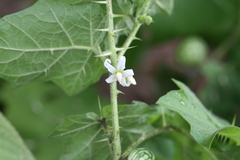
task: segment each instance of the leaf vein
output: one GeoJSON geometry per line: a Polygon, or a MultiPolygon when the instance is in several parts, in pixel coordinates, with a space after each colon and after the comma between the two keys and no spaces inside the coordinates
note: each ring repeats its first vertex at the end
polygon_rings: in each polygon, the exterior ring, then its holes
{"type": "Polygon", "coordinates": [[[19,27],[12,23],[8,20],[7,19],[6,17],[5,20],[5,21],[9,23],[10,24],[23,33],[31,40],[39,47],[37,48],[41,48],[38,43],[33,39],[35,38],[33,38],[26,32],[19,27]]]}
{"type": "Polygon", "coordinates": [[[55,64],[66,54],[68,50],[64,51],[66,52],[62,52],[64,53],[55,60],[55,61],[45,68],[45,69],[33,72],[25,73],[27,74],[15,75],[11,75],[5,74],[6,76],[13,77],[22,77],[31,75],[35,74],[39,74],[37,76],[42,73],[47,71],[48,70],[55,64]]]}
{"type": "Polygon", "coordinates": [[[60,22],[58,18],[53,10],[49,5],[48,2],[47,4],[49,8],[53,14],[53,15],[55,18],[60,27],[61,27],[68,38],[70,42],[72,45],[73,47],[74,45],[74,43],[71,37],[64,27],[60,22]]]}

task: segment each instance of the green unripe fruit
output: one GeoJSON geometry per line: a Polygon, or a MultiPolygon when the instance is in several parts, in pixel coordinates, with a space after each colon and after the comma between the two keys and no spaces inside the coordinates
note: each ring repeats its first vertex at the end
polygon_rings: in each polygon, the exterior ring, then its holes
{"type": "Polygon", "coordinates": [[[148,26],[149,25],[153,22],[153,20],[151,16],[146,16],[145,18],[145,22],[148,26]]]}
{"type": "Polygon", "coordinates": [[[129,153],[128,160],[155,160],[155,158],[154,154],[150,151],[144,148],[138,148],[134,149],[130,154],[129,153]]]}
{"type": "Polygon", "coordinates": [[[142,23],[146,23],[148,25],[152,23],[153,21],[152,17],[150,16],[140,16],[138,19],[139,22],[142,23]]]}
{"type": "Polygon", "coordinates": [[[205,60],[207,53],[207,46],[205,42],[202,38],[198,37],[190,37],[186,39],[178,46],[176,54],[176,58],[177,60],[181,65],[190,66],[198,65],[205,60]]]}

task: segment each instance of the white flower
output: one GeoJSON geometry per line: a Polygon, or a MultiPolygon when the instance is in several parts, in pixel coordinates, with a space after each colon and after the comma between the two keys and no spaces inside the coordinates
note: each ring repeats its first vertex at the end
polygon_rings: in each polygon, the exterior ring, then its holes
{"type": "Polygon", "coordinates": [[[115,81],[118,81],[121,85],[125,87],[129,87],[131,84],[136,85],[136,82],[134,78],[133,77],[134,73],[132,69],[124,70],[125,68],[126,58],[123,56],[121,56],[118,61],[117,63],[117,67],[116,68],[111,65],[111,61],[110,59],[106,59],[104,63],[104,65],[112,75],[109,76],[106,80],[107,83],[111,83],[115,81]]]}

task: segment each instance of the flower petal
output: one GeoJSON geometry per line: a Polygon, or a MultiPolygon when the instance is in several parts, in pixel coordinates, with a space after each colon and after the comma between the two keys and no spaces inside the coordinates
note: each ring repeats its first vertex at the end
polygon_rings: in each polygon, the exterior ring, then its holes
{"type": "Polygon", "coordinates": [[[114,73],[116,70],[111,64],[111,60],[110,59],[106,59],[104,62],[104,66],[107,68],[110,73],[114,73]]]}
{"type": "Polygon", "coordinates": [[[126,80],[127,79],[123,78],[120,84],[124,87],[128,87],[132,84],[130,82],[126,82],[126,80]]]}
{"type": "Polygon", "coordinates": [[[121,56],[119,59],[119,60],[117,64],[117,69],[120,70],[124,70],[125,68],[126,59],[125,56],[121,56]]]}
{"type": "Polygon", "coordinates": [[[110,76],[105,80],[107,83],[111,83],[118,80],[116,79],[115,75],[112,75],[110,76]]]}
{"type": "Polygon", "coordinates": [[[128,69],[128,70],[123,71],[123,77],[129,77],[134,75],[134,73],[132,69],[128,69]]]}

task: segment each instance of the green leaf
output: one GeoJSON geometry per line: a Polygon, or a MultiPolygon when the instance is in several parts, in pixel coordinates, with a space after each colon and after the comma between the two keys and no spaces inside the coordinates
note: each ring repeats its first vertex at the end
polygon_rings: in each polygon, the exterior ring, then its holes
{"type": "Polygon", "coordinates": [[[160,11],[169,15],[171,15],[174,5],[174,0],[155,0],[154,3],[155,3],[154,5],[155,9],[157,6],[159,11],[160,9],[160,11]]]}
{"type": "Polygon", "coordinates": [[[0,159],[3,160],[35,160],[35,159],[30,152],[26,147],[23,142],[22,140],[16,131],[12,126],[4,117],[1,112],[0,114],[0,159]]]}
{"type": "MultiPolygon", "coordinates": [[[[78,115],[67,117],[63,123],[63,124],[56,128],[56,130],[52,133],[50,137],[66,137],[71,138],[66,148],[66,153],[62,156],[62,160],[71,160],[75,159],[88,160],[88,159],[95,160],[107,160],[111,159],[111,150],[109,146],[109,138],[111,131],[111,110],[110,106],[103,107],[103,116],[105,117],[100,119],[95,113],[88,113],[84,115],[78,115]],[[104,132],[103,127],[106,127],[104,132]]],[[[119,105],[119,117],[121,129],[122,146],[125,148],[132,142],[136,140],[139,136],[153,128],[147,124],[147,115],[151,112],[155,110],[147,105],[147,104],[139,102],[135,102],[130,105],[119,105]]]]}
{"type": "Polygon", "coordinates": [[[210,147],[214,137],[219,130],[231,125],[228,122],[221,119],[216,116],[206,109],[203,105],[194,94],[187,86],[180,82],[176,80],[173,81],[178,85],[178,86],[181,90],[168,92],[168,94],[160,98],[157,102],[157,104],[159,104],[169,109],[177,112],[190,124],[191,128],[190,132],[193,137],[197,140],[197,142],[205,146],[210,147]]]}
{"type": "MultiPolygon", "coordinates": [[[[156,108],[151,107],[145,103],[136,101],[135,100],[132,104],[128,105],[120,105],[118,106],[119,110],[119,121],[121,128],[121,133],[125,134],[137,134],[141,135],[142,133],[150,131],[153,128],[148,125],[148,121],[147,123],[149,113],[156,111],[156,108]]],[[[103,108],[103,116],[108,118],[109,121],[106,122],[112,122],[110,121],[111,115],[111,106],[107,106],[103,108]]],[[[107,125],[111,125],[110,123],[107,125]]]]}
{"type": "Polygon", "coordinates": [[[100,158],[98,159],[106,160],[110,158],[110,153],[107,141],[100,141],[104,139],[104,132],[99,121],[97,119],[98,116],[94,113],[91,113],[93,112],[82,115],[76,115],[67,117],[62,124],[58,127],[56,129],[51,135],[50,137],[52,138],[61,137],[69,137],[70,139],[69,143],[67,145],[65,154],[60,158],[63,160],[69,160],[78,159],[85,160],[90,159],[94,160],[100,158]]]}
{"type": "Polygon", "coordinates": [[[217,134],[222,136],[230,138],[232,140],[238,144],[240,144],[240,128],[235,126],[228,126],[230,127],[226,127],[220,130],[219,130],[217,134]]]}
{"type": "Polygon", "coordinates": [[[116,0],[112,2],[113,4],[114,15],[115,14],[120,14],[131,15],[131,14],[133,11],[133,3],[130,2],[132,1],[126,0],[116,0]]]}
{"type": "Polygon", "coordinates": [[[134,24],[133,19],[132,21],[131,15],[133,15],[134,7],[133,2],[132,4],[130,0],[114,0],[113,2],[112,0],[113,6],[113,10],[114,14],[121,15],[126,15],[123,17],[119,17],[114,19],[115,29],[117,30],[121,30],[123,31],[116,32],[115,35],[116,35],[118,39],[120,35],[128,35],[132,29],[134,24]]]}
{"type": "Polygon", "coordinates": [[[76,115],[67,117],[61,125],[55,129],[55,131],[51,134],[50,138],[53,138],[67,136],[73,136],[78,133],[83,131],[83,130],[97,126],[101,126],[99,125],[100,123],[94,118],[93,120],[93,117],[98,117],[95,113],[91,112],[90,112],[83,115],[76,115]]]}
{"type": "Polygon", "coordinates": [[[240,146],[235,147],[237,146],[234,147],[229,150],[225,152],[223,152],[211,149],[211,151],[215,154],[218,159],[216,160],[239,160],[240,158],[240,146]]]}
{"type": "MultiPolygon", "coordinates": [[[[47,139],[46,136],[50,134],[56,127],[59,123],[63,121],[65,117],[79,113],[98,112],[97,101],[94,101],[92,95],[97,95],[98,93],[97,89],[95,85],[89,87],[81,93],[74,96],[69,96],[64,93],[59,87],[50,82],[46,83],[32,82],[28,84],[23,86],[17,90],[13,92],[12,91],[9,83],[1,83],[0,103],[6,106],[5,110],[5,115],[7,119],[11,122],[24,140],[26,140],[26,145],[30,147],[34,155],[37,160],[59,160],[60,155],[64,154],[65,147],[65,143],[70,140],[66,139],[47,139]]],[[[100,96],[102,105],[109,104],[109,101],[100,96]]],[[[96,118],[96,117],[90,115],[87,116],[93,119],[96,118]]]]}
{"type": "Polygon", "coordinates": [[[0,77],[11,82],[16,88],[35,79],[42,80],[49,80],[54,82],[62,88],[70,95],[75,94],[92,84],[98,81],[101,75],[106,71],[100,58],[95,57],[95,53],[97,53],[97,48],[103,40],[105,33],[97,31],[95,30],[105,28],[105,12],[98,4],[92,3],[88,3],[80,5],[70,5],[66,3],[55,2],[51,0],[39,0],[35,5],[21,12],[4,17],[0,21],[0,77]]]}
{"type": "Polygon", "coordinates": [[[89,1],[91,0],[54,0],[54,1],[67,3],[71,4],[75,4],[87,1],[91,2],[89,1]]]}
{"type": "Polygon", "coordinates": [[[151,138],[145,141],[140,147],[148,148],[150,150],[155,154],[156,159],[167,160],[239,160],[240,156],[240,152],[239,147],[235,147],[230,150],[226,152],[224,152],[214,149],[210,149],[197,143],[188,133],[175,131],[173,130],[151,138]]]}

